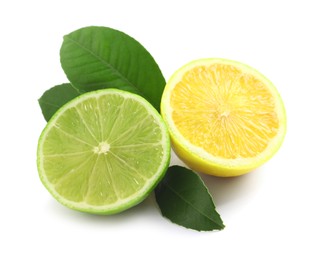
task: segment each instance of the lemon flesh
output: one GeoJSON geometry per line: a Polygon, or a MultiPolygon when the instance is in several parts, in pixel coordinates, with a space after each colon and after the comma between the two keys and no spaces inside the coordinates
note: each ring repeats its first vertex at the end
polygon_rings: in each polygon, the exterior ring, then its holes
{"type": "Polygon", "coordinates": [[[176,72],[168,82],[163,94],[161,105],[162,115],[166,122],[169,129],[174,150],[183,161],[194,170],[212,175],[223,176],[237,176],[248,172],[260,166],[275,154],[282,142],[286,131],[286,119],[284,106],[280,96],[273,84],[265,77],[253,68],[238,62],[224,59],[204,59],[189,63],[176,72]]]}
{"type": "Polygon", "coordinates": [[[43,131],[39,140],[37,157],[38,167],[40,179],[51,194],[61,203],[70,208],[81,211],[98,214],[111,214],[120,212],[141,202],[153,189],[163,176],[169,164],[170,156],[170,144],[168,131],[160,115],[147,101],[140,96],[123,91],[110,89],[91,92],[82,95],[63,106],[51,119],[43,131]]]}

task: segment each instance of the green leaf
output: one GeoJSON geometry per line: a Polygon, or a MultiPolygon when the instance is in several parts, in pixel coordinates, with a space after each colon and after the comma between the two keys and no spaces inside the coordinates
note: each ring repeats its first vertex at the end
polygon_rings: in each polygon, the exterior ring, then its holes
{"type": "Polygon", "coordinates": [[[141,95],[146,99],[159,111],[162,93],[165,86],[165,80],[157,64],[151,55],[141,44],[131,37],[120,31],[105,27],[97,27],[93,26],[79,29],[65,36],[60,52],[60,58],[62,67],[68,78],[73,85],[81,91],[88,91],[105,88],[116,88],[129,91],[141,95]]]}
{"type": "Polygon", "coordinates": [[[58,109],[66,103],[76,97],[80,95],[80,94],[77,89],[75,89],[70,83],[66,83],[64,84],[58,85],[44,92],[44,94],[40,97],[38,101],[42,111],[42,113],[46,121],[50,121],[49,120],[58,109]]]}
{"type": "Polygon", "coordinates": [[[220,230],[224,228],[223,222],[220,216],[217,212],[211,196],[208,191],[201,178],[197,174],[186,168],[178,166],[171,166],[168,170],[164,179],[159,184],[155,190],[156,200],[160,208],[162,215],[169,219],[173,222],[184,227],[200,231],[215,230],[220,230]]]}

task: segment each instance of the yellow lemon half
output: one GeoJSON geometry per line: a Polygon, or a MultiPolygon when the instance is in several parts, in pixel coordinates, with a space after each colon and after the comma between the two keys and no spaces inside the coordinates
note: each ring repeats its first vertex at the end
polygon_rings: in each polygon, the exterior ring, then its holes
{"type": "Polygon", "coordinates": [[[169,129],[174,151],[191,169],[204,173],[223,177],[238,176],[249,172],[263,164],[275,154],[283,142],[286,130],[286,113],[281,97],[272,83],[264,76],[256,70],[244,64],[234,61],[223,59],[212,58],[193,61],[176,71],[166,85],[161,102],[161,113],[169,129]]]}

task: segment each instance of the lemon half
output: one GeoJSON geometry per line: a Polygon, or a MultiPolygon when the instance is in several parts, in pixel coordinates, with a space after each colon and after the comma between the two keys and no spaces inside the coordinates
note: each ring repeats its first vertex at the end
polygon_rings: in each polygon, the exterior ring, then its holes
{"type": "Polygon", "coordinates": [[[284,104],[275,86],[264,76],[256,70],[249,66],[236,61],[214,58],[193,61],[176,71],[167,83],[161,100],[161,113],[169,129],[173,148],[178,157],[194,170],[200,172],[223,177],[238,176],[249,172],[266,162],[276,153],[283,141],[286,131],[286,116],[284,104]]]}

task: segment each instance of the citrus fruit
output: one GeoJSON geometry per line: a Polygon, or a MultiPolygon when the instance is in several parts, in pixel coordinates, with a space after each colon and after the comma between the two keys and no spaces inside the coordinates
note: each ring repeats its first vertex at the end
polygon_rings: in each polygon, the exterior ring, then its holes
{"type": "Polygon", "coordinates": [[[87,93],[77,97],[60,108],[47,124],[40,137],[38,145],[37,160],[39,175],[42,182],[47,189],[59,202],[68,207],[80,211],[98,214],[111,214],[120,212],[142,201],[153,189],[163,176],[169,165],[170,155],[170,143],[168,131],[160,115],[146,100],[139,96],[128,92],[114,89],[107,89],[87,93]]]}
{"type": "Polygon", "coordinates": [[[274,155],[280,146],[284,138],[286,130],[286,117],[284,105],[279,94],[273,84],[264,76],[256,70],[244,64],[234,61],[223,59],[212,58],[193,61],[176,71],[167,83],[161,100],[161,113],[168,126],[174,151],[190,168],[200,172],[224,177],[241,175],[251,171],[264,163],[274,155]]]}

